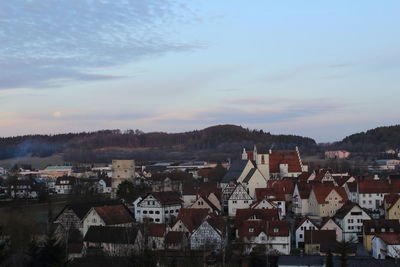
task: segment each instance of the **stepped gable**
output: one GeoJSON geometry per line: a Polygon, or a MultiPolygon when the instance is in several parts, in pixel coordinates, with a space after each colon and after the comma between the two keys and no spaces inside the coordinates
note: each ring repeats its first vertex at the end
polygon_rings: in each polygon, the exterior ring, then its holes
{"type": "Polygon", "coordinates": [[[280,164],[288,164],[288,171],[297,173],[295,172],[301,173],[302,171],[302,164],[297,151],[295,150],[272,150],[270,154],[269,155],[269,161],[270,173],[279,173],[280,171],[280,164]]]}

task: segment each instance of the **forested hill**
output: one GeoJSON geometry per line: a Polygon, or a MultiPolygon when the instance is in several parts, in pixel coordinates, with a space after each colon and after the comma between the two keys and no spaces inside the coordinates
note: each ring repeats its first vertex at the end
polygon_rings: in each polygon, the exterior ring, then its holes
{"type": "Polygon", "coordinates": [[[341,141],[331,145],[335,148],[345,149],[353,152],[364,152],[377,153],[385,151],[387,149],[400,149],[400,125],[393,125],[395,126],[380,127],[363,132],[354,134],[347,137],[341,141]]]}
{"type": "Polygon", "coordinates": [[[283,149],[292,149],[297,146],[304,151],[314,151],[317,145],[314,139],[291,135],[275,135],[259,130],[250,130],[236,125],[218,125],[201,130],[179,133],[152,132],[148,134],[138,130],[130,130],[123,132],[119,130],[105,130],[94,132],[73,133],[52,135],[30,135],[4,138],[0,138],[0,159],[4,159],[29,155],[43,157],[62,152],[66,161],[91,162],[106,162],[113,158],[133,157],[145,160],[180,159],[211,159],[215,157],[220,159],[240,154],[238,152],[243,147],[251,147],[256,144],[265,148],[273,147],[283,149]]]}

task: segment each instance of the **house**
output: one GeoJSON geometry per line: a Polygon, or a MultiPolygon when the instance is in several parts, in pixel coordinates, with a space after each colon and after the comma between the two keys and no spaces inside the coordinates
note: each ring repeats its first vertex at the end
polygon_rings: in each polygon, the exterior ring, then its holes
{"type": "Polygon", "coordinates": [[[267,200],[275,204],[275,205],[279,210],[281,217],[287,216],[286,215],[286,201],[284,193],[280,191],[276,188],[257,188],[256,191],[256,196],[257,200],[267,200]]]}
{"type": "Polygon", "coordinates": [[[75,185],[77,184],[77,178],[69,176],[65,176],[61,177],[58,177],[55,184],[55,190],[57,194],[71,194],[75,185]]]}
{"type": "Polygon", "coordinates": [[[269,150],[269,171],[271,179],[280,179],[284,177],[298,177],[303,171],[307,171],[307,166],[303,165],[298,148],[294,150],[269,150]]]}
{"type": "Polygon", "coordinates": [[[233,192],[236,188],[237,184],[234,182],[230,182],[229,184],[225,186],[222,190],[221,197],[221,201],[224,215],[229,213],[228,207],[228,203],[229,199],[233,192]]]}
{"type": "Polygon", "coordinates": [[[277,204],[275,204],[267,199],[263,199],[261,200],[257,200],[250,205],[250,209],[278,209],[276,205],[277,204]]]}
{"type": "Polygon", "coordinates": [[[227,237],[226,233],[227,229],[227,226],[222,216],[211,215],[210,217],[206,219],[194,230],[190,236],[190,248],[193,250],[205,250],[210,251],[221,252],[224,248],[227,243],[227,237]]]}
{"type": "Polygon", "coordinates": [[[176,231],[170,231],[166,234],[165,241],[165,247],[167,250],[184,251],[188,249],[189,247],[189,240],[186,234],[187,233],[176,231]]]}
{"type": "Polygon", "coordinates": [[[330,252],[334,254],[338,253],[338,250],[336,240],[336,234],[335,230],[306,230],[305,233],[304,244],[305,242],[305,250],[304,250],[306,254],[315,255],[325,255],[330,252]]]}
{"type": "Polygon", "coordinates": [[[84,249],[87,254],[90,251],[97,251],[108,256],[130,256],[139,253],[143,248],[144,241],[141,232],[138,228],[132,227],[121,227],[99,226],[90,226],[88,230],[83,239],[84,249]]]}
{"type": "Polygon", "coordinates": [[[335,222],[340,226],[343,232],[343,240],[348,241],[357,242],[362,236],[362,231],[363,221],[367,220],[371,220],[371,218],[364,209],[362,209],[358,204],[348,201],[339,209],[334,217],[335,222]]]}
{"type": "Polygon", "coordinates": [[[372,249],[372,239],[375,235],[383,233],[400,233],[400,224],[398,220],[392,220],[382,219],[374,220],[376,219],[372,220],[365,220],[363,223],[363,240],[364,248],[369,251],[373,250],[372,249]]]}
{"type": "Polygon", "coordinates": [[[312,176],[310,178],[308,181],[308,182],[313,181],[311,182],[324,183],[331,183],[335,186],[339,186],[338,185],[331,172],[327,169],[321,169],[313,172],[316,173],[312,176]]]}
{"type": "Polygon", "coordinates": [[[175,172],[170,172],[154,173],[148,179],[151,183],[152,191],[155,192],[167,192],[169,191],[182,192],[184,182],[188,175],[187,173],[180,171],[173,171],[175,172]]]}
{"type": "Polygon", "coordinates": [[[295,187],[295,180],[292,178],[284,178],[281,180],[269,180],[267,184],[267,188],[272,188],[276,192],[282,193],[283,194],[285,198],[285,202],[287,203],[287,210],[293,209],[292,208],[292,200],[295,187]]]}
{"type": "Polygon", "coordinates": [[[392,258],[396,259],[400,258],[400,234],[398,233],[382,233],[375,235],[372,239],[372,254],[375,259],[381,259],[392,258]]]}
{"type": "Polygon", "coordinates": [[[384,203],[383,207],[384,209],[385,219],[395,219],[400,220],[400,196],[399,194],[395,194],[391,193],[393,194],[388,194],[384,196],[384,203]]]}
{"type": "Polygon", "coordinates": [[[250,209],[238,209],[235,218],[235,222],[234,227],[236,230],[236,237],[238,237],[238,230],[241,226],[244,221],[249,220],[264,220],[266,221],[279,220],[279,213],[277,209],[252,209],[248,208],[250,209]]]}
{"type": "Polygon", "coordinates": [[[347,159],[351,154],[351,153],[345,150],[335,150],[333,151],[325,151],[325,159],[347,159]]]}
{"type": "Polygon", "coordinates": [[[253,199],[242,184],[238,183],[230,196],[228,200],[228,215],[233,218],[236,214],[236,210],[239,209],[244,209],[250,207],[250,206],[253,201],[253,199]]]}
{"type": "Polygon", "coordinates": [[[197,229],[202,223],[205,219],[209,217],[209,210],[207,209],[187,208],[181,208],[178,215],[175,223],[173,227],[172,226],[172,231],[178,231],[188,233],[186,234],[191,235],[195,229],[197,229]]]}
{"type": "Polygon", "coordinates": [[[339,187],[323,184],[325,185],[314,185],[312,189],[309,197],[310,213],[315,216],[324,217],[329,216],[331,217],[335,215],[336,211],[340,209],[344,203],[348,200],[347,195],[343,187],[339,187]]]}
{"type": "Polygon", "coordinates": [[[55,218],[53,223],[57,225],[56,233],[60,234],[60,237],[64,236],[72,230],[78,230],[81,234],[83,238],[83,220],[86,215],[92,207],[106,206],[115,205],[121,205],[120,201],[103,201],[101,202],[88,203],[70,204],[65,206],[55,218]]]}
{"type": "Polygon", "coordinates": [[[245,254],[249,254],[255,246],[263,246],[266,254],[277,254],[290,255],[290,223],[287,221],[279,221],[257,220],[244,220],[238,229],[238,239],[246,245],[244,250],[245,254]]]}
{"type": "Polygon", "coordinates": [[[348,196],[349,200],[355,203],[359,203],[359,199],[357,198],[359,197],[358,190],[358,185],[356,181],[352,181],[354,182],[349,182],[344,184],[343,186],[345,189],[346,193],[348,196]]]}
{"type": "Polygon", "coordinates": [[[252,161],[248,160],[235,160],[231,165],[221,182],[221,188],[223,189],[227,186],[232,182],[237,183],[241,183],[246,189],[250,195],[250,196],[254,197],[255,192],[255,188],[262,188],[267,186],[267,182],[268,178],[264,177],[258,168],[254,165],[252,161]]]}
{"type": "Polygon", "coordinates": [[[92,207],[88,212],[83,219],[83,235],[85,236],[88,230],[92,226],[106,226],[127,227],[132,226],[135,220],[133,216],[130,212],[125,206],[121,204],[122,205],[102,206],[96,207],[92,207]]]}
{"type": "Polygon", "coordinates": [[[363,208],[373,211],[378,211],[383,203],[384,196],[391,193],[400,194],[400,186],[398,182],[392,181],[381,180],[376,175],[373,180],[366,180],[358,182],[358,188],[359,200],[358,204],[363,208]]]}
{"type": "Polygon", "coordinates": [[[148,223],[150,224],[145,225],[145,237],[147,237],[147,247],[152,250],[161,250],[165,249],[165,237],[167,233],[170,229],[170,227],[166,224],[148,223]]]}
{"type": "Polygon", "coordinates": [[[310,214],[310,208],[309,199],[312,187],[312,184],[310,184],[306,182],[297,182],[295,186],[292,199],[292,212],[296,215],[300,215],[304,216],[310,214]]]}
{"type": "Polygon", "coordinates": [[[182,201],[178,193],[174,192],[150,192],[139,201],[135,202],[135,217],[138,222],[143,222],[145,221],[159,223],[169,223],[173,222],[178,214],[180,209],[182,206],[182,201]]]}
{"type": "Polygon", "coordinates": [[[12,198],[30,198],[28,199],[36,198],[38,197],[39,187],[35,182],[33,179],[16,179],[15,182],[10,185],[10,194],[12,198]]]}
{"type": "Polygon", "coordinates": [[[190,207],[193,208],[205,208],[209,209],[210,212],[213,212],[217,214],[221,214],[222,212],[222,208],[220,200],[221,198],[221,191],[215,187],[213,188],[208,188],[208,190],[204,188],[199,190],[199,192],[196,197],[196,199],[190,207]]]}
{"type": "Polygon", "coordinates": [[[305,231],[308,230],[317,230],[319,229],[316,223],[306,216],[307,217],[305,217],[299,221],[296,222],[295,231],[296,248],[304,248],[304,243],[305,231]]]}
{"type": "Polygon", "coordinates": [[[321,230],[335,230],[336,234],[336,239],[339,243],[340,242],[343,240],[343,231],[339,224],[331,217],[325,217],[321,223],[320,227],[318,228],[321,230]]]}

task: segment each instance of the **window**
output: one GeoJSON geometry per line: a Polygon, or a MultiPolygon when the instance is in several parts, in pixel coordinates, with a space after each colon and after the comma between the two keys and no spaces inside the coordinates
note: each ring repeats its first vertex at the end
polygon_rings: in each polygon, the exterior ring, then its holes
{"type": "Polygon", "coordinates": [[[172,210],[170,210],[170,213],[174,213],[174,211],[172,210]]]}
{"type": "Polygon", "coordinates": [[[149,211],[149,214],[153,214],[154,212],[153,211],[149,211]]]}
{"type": "Polygon", "coordinates": [[[389,229],[390,232],[394,232],[394,229],[392,228],[389,229]]]}
{"type": "Polygon", "coordinates": [[[176,213],[179,213],[179,209],[176,209],[176,213]]]}
{"type": "Polygon", "coordinates": [[[165,214],[168,214],[168,210],[165,210],[165,214]]]}
{"type": "Polygon", "coordinates": [[[159,211],[155,211],[155,214],[160,214],[160,212],[159,211]]]}
{"type": "Polygon", "coordinates": [[[92,223],[96,223],[97,221],[94,217],[92,220],[92,223]]]}
{"type": "Polygon", "coordinates": [[[275,233],[279,232],[279,228],[275,228],[273,229],[274,233],[275,233]]]}
{"type": "Polygon", "coordinates": [[[233,204],[236,204],[238,202],[235,200],[233,200],[233,204]]]}
{"type": "Polygon", "coordinates": [[[374,227],[373,229],[372,227],[370,230],[371,233],[374,233],[375,231],[374,227]]]}
{"type": "Polygon", "coordinates": [[[140,214],[140,210],[137,210],[137,213],[140,214]]]}
{"type": "Polygon", "coordinates": [[[383,228],[381,230],[382,234],[384,232],[386,232],[386,230],[387,229],[383,228]]]}
{"type": "Polygon", "coordinates": [[[155,219],[156,222],[160,222],[160,219],[156,218],[158,219],[155,219]]]}
{"type": "Polygon", "coordinates": [[[145,210],[143,210],[143,214],[147,214],[147,211],[145,210]]]}
{"type": "Polygon", "coordinates": [[[254,228],[249,228],[249,232],[254,232],[254,228]]]}
{"type": "Polygon", "coordinates": [[[282,244],[283,249],[287,248],[286,247],[285,243],[283,246],[282,244]]]}
{"type": "Polygon", "coordinates": [[[299,238],[303,238],[303,235],[301,234],[299,234],[299,238]]]}
{"type": "Polygon", "coordinates": [[[247,199],[246,201],[245,199],[244,203],[248,203],[247,199]]]}

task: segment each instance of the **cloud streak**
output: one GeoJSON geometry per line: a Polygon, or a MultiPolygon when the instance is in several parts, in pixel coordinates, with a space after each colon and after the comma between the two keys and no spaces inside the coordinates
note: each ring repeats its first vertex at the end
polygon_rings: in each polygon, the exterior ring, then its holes
{"type": "Polygon", "coordinates": [[[113,66],[127,63],[145,57],[157,55],[173,51],[185,51],[197,48],[196,44],[176,42],[170,37],[174,29],[174,19],[177,13],[184,9],[178,3],[168,0],[143,1],[139,0],[110,1],[104,0],[39,0],[23,1],[12,0],[0,2],[0,40],[2,44],[0,48],[0,89],[9,88],[30,87],[35,88],[56,86],[53,80],[58,79],[76,80],[80,81],[113,79],[121,77],[108,74],[94,73],[97,68],[113,66]]]}

